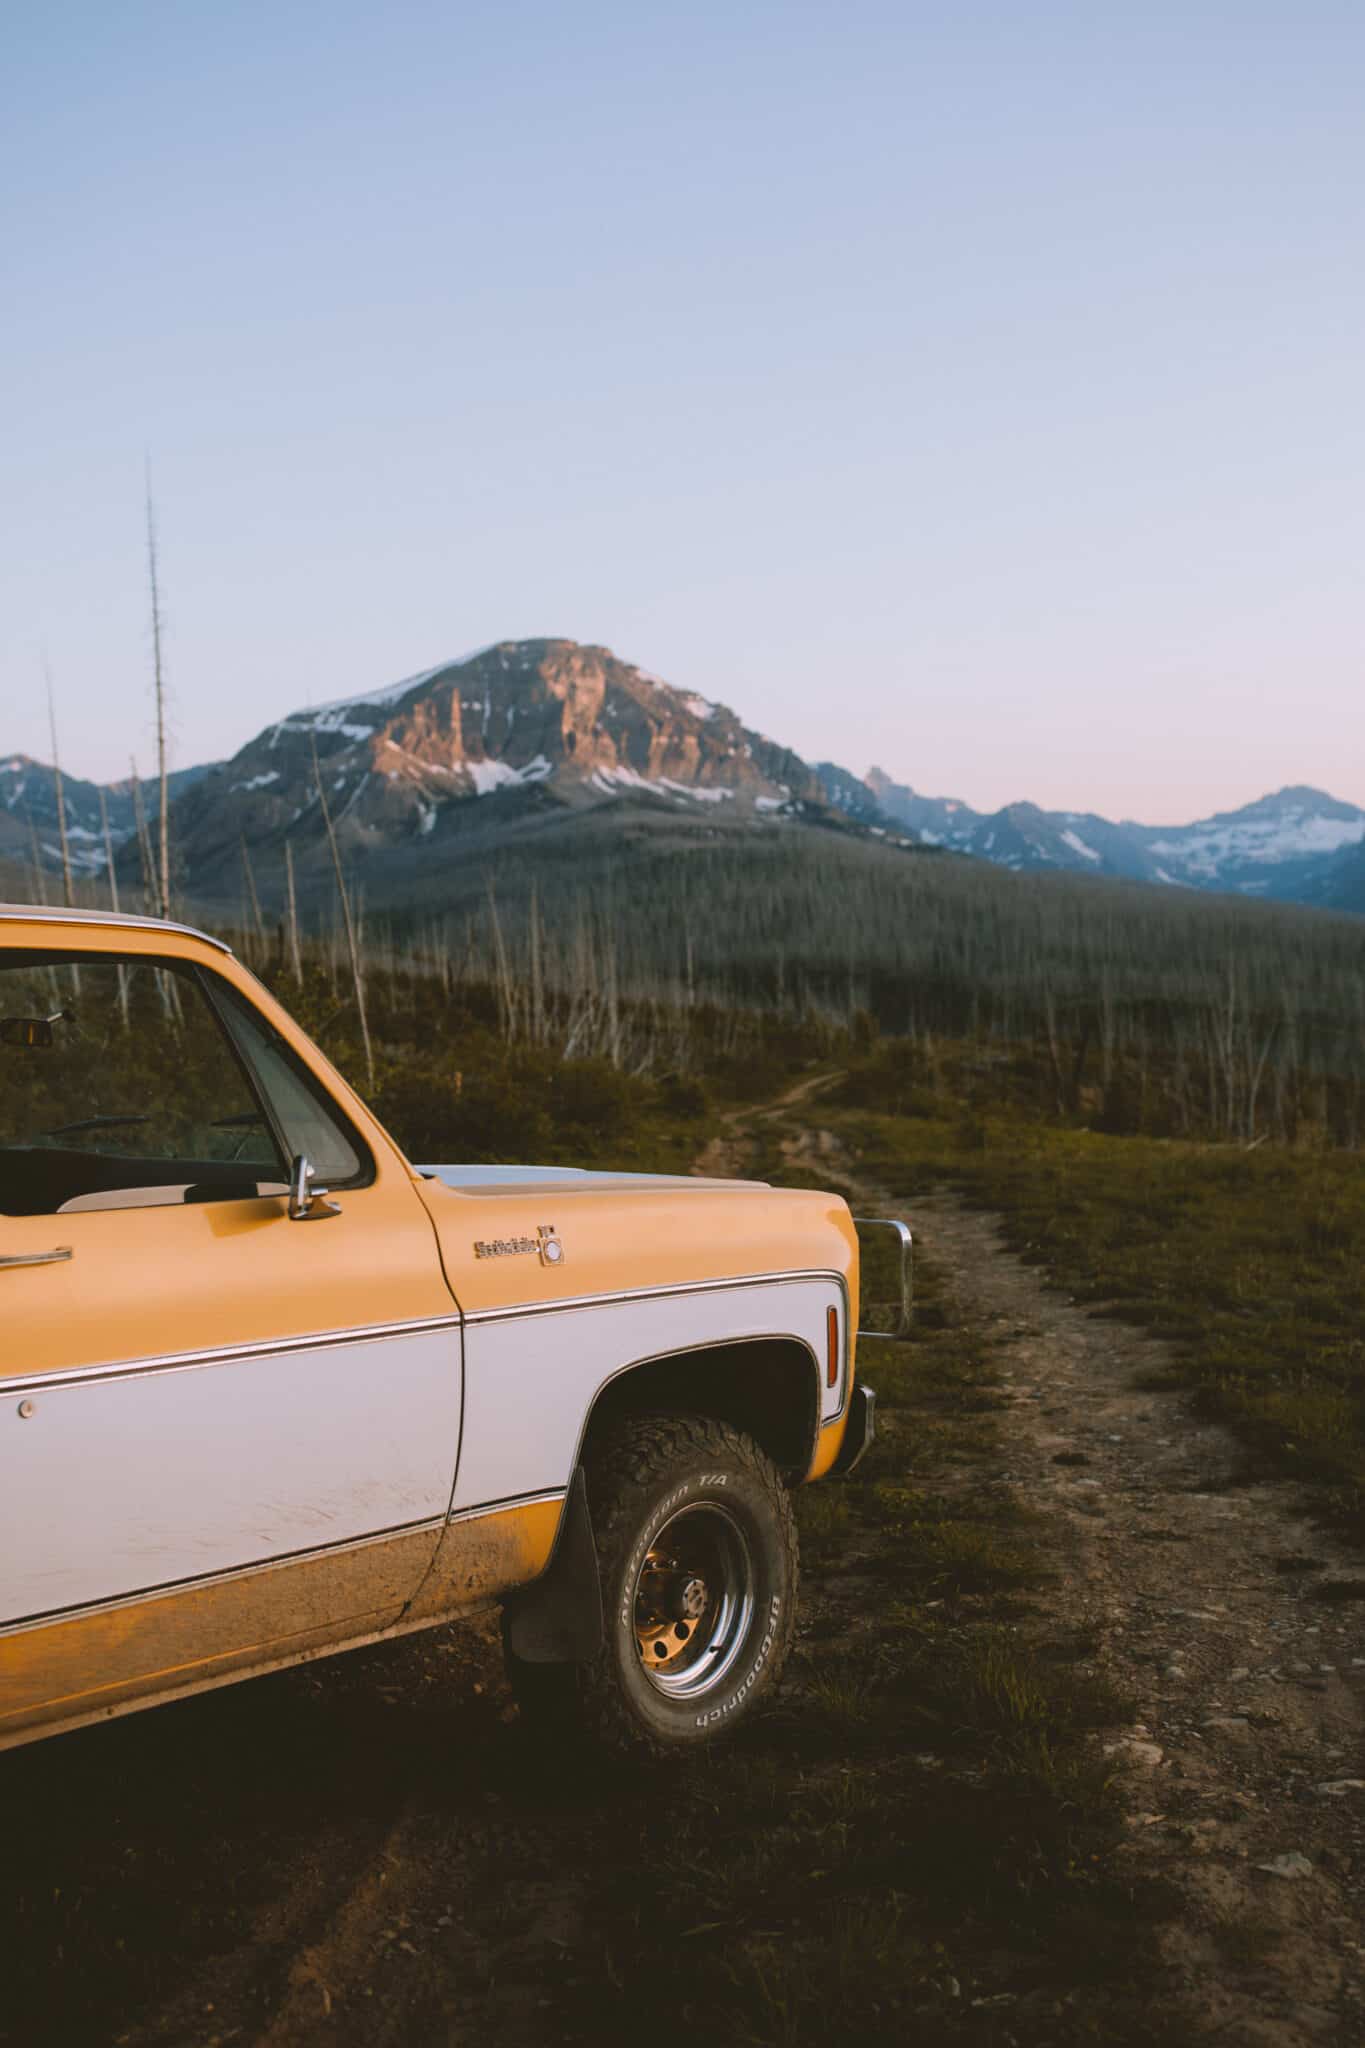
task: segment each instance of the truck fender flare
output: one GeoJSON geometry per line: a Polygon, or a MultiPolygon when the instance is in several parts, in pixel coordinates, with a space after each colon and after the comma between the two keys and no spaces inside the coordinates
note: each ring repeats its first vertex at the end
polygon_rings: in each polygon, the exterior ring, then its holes
{"type": "Polygon", "coordinates": [[[503,1638],[508,1651],[523,1662],[536,1664],[587,1663],[599,1653],[604,1640],[604,1621],[599,1569],[582,1463],[574,1468],[550,1562],[538,1579],[511,1594],[503,1604],[503,1638]]]}

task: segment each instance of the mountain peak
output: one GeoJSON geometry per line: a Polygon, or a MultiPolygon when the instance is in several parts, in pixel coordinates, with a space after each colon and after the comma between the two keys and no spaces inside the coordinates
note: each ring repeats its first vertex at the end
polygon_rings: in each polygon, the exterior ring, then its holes
{"type": "Polygon", "coordinates": [[[1269,815],[1291,812],[1309,812],[1328,817],[1365,815],[1358,807],[1338,800],[1325,791],[1306,785],[1287,785],[1231,813],[1218,814],[1229,816],[1269,815]]]}
{"type": "Polygon", "coordinates": [[[279,847],[287,834],[307,841],[322,832],[318,779],[343,842],[355,851],[416,841],[458,826],[457,812],[470,800],[520,795],[523,806],[552,799],[579,806],[623,798],[704,812],[704,807],[738,807],[739,814],[777,812],[793,801],[821,798],[817,778],[797,755],[744,726],[731,709],[662,681],[599,644],[547,637],[502,641],[369,692],[291,713],[256,736],[181,810],[179,840],[190,868],[222,865],[243,836],[279,847]]]}

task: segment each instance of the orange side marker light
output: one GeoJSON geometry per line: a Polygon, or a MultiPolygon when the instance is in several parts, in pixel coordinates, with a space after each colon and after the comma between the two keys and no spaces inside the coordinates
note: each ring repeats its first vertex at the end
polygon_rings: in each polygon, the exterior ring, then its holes
{"type": "Polygon", "coordinates": [[[838,1385],[840,1372],[839,1322],[837,1308],[830,1306],[827,1311],[827,1386],[832,1389],[838,1385]]]}

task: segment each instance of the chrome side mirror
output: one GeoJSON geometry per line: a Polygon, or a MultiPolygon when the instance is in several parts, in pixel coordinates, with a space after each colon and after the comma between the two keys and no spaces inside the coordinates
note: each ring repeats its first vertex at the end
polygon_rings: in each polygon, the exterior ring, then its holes
{"type": "Polygon", "coordinates": [[[342,1213],[340,1205],[328,1199],[328,1189],[316,1185],[314,1169],[306,1155],[299,1153],[291,1162],[287,1213],[290,1219],[296,1221],[324,1220],[342,1213]]]}

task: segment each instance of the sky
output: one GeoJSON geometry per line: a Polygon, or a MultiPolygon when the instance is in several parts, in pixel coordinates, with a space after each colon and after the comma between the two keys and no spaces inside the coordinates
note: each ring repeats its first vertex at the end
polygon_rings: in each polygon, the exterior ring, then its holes
{"type": "Polygon", "coordinates": [[[43,667],[51,669],[65,768],[103,779],[152,760],[143,494],[152,465],[177,764],[225,756],[289,708],[358,693],[494,640],[551,633],[601,643],[799,749],[989,808],[1017,798],[1155,822],[1186,820],[1301,781],[1365,805],[1365,261],[1365,9],[1348,4],[916,4],[542,4],[96,4],[54,3],[10,20],[0,87],[1,323],[0,747],[49,757],[43,667]]]}

